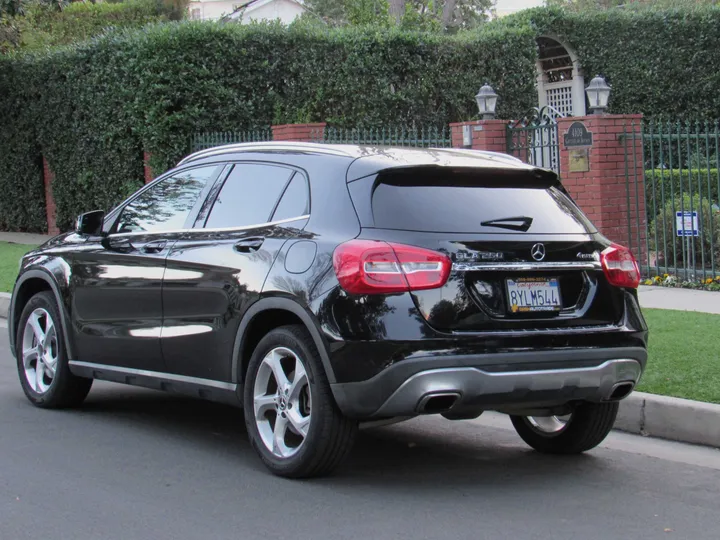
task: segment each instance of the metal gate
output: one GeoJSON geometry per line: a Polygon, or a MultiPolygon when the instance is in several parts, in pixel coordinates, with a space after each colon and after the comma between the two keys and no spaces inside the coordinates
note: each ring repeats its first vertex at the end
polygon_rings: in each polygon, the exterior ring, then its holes
{"type": "Polygon", "coordinates": [[[720,133],[718,123],[646,121],[624,132],[625,148],[625,198],[627,202],[628,233],[634,245],[630,246],[639,257],[644,277],[657,280],[710,282],[720,277],[720,133]]]}
{"type": "Polygon", "coordinates": [[[525,117],[508,126],[506,131],[507,143],[507,152],[525,162],[539,167],[553,170],[559,174],[559,143],[557,118],[565,116],[550,105],[531,109],[525,117]]]}

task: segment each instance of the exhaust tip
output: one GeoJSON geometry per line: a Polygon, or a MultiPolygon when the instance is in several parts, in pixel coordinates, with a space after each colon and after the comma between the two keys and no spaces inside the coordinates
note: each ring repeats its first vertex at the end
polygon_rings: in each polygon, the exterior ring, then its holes
{"type": "Polygon", "coordinates": [[[635,385],[633,382],[622,382],[616,384],[612,389],[607,399],[609,401],[614,401],[621,400],[628,396],[633,390],[635,385]]]}
{"type": "Polygon", "coordinates": [[[460,393],[449,392],[451,393],[437,393],[424,396],[419,403],[417,409],[420,414],[436,414],[443,413],[450,410],[457,402],[460,397],[460,393]]]}

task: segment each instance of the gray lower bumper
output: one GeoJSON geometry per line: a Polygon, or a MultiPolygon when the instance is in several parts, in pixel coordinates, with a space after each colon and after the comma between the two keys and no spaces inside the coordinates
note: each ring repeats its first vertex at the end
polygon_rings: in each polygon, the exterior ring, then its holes
{"type": "MultiPolygon", "coordinates": [[[[456,399],[453,406],[454,410],[471,408],[493,410],[517,407],[536,407],[555,406],[578,400],[598,402],[611,399],[619,383],[629,383],[633,386],[640,380],[646,360],[646,352],[642,349],[624,349],[635,353],[626,357],[604,359],[593,366],[577,366],[564,369],[544,369],[512,371],[496,371],[475,367],[460,366],[419,369],[398,380],[389,373],[364,382],[333,385],[333,390],[341,410],[350,416],[361,418],[378,418],[421,414],[428,399],[434,396],[452,396],[456,399]]],[[[631,385],[623,385],[628,391],[631,385]]]]}

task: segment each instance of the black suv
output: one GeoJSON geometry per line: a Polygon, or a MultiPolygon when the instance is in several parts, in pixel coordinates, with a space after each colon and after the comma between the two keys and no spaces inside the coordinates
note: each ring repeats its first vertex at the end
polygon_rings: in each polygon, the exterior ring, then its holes
{"type": "Polygon", "coordinates": [[[631,392],[646,364],[647,329],[637,301],[638,265],[630,252],[600,235],[566,193],[554,172],[534,168],[505,155],[461,150],[409,149],[292,143],[259,143],[224,146],[194,153],[107,214],[92,211],[79,217],[75,231],[60,235],[24,257],[13,294],[9,330],[22,386],[31,402],[45,408],[79,405],[95,378],[181,393],[243,406],[248,435],[264,464],[274,473],[294,478],[328,473],[347,455],[361,421],[395,421],[423,414],[440,414],[451,420],[474,418],[489,409],[509,414],[521,438],[538,451],[568,454],[589,450],[602,442],[614,423],[619,401],[631,392]]]}

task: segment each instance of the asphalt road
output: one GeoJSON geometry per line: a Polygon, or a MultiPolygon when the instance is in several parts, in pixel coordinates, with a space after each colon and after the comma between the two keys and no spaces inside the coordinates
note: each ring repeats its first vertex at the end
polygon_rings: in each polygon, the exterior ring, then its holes
{"type": "Polygon", "coordinates": [[[612,434],[602,447],[584,456],[557,459],[530,452],[511,429],[507,418],[492,414],[475,421],[451,422],[435,418],[424,418],[393,426],[364,431],[350,461],[335,477],[312,481],[287,481],[269,475],[249,448],[239,410],[124,386],[97,383],[82,409],[71,411],[45,411],[31,407],[20,390],[4,327],[0,329],[0,539],[174,539],[447,539],[642,539],[649,538],[716,539],[720,537],[720,451],[622,434],[612,434]]]}

